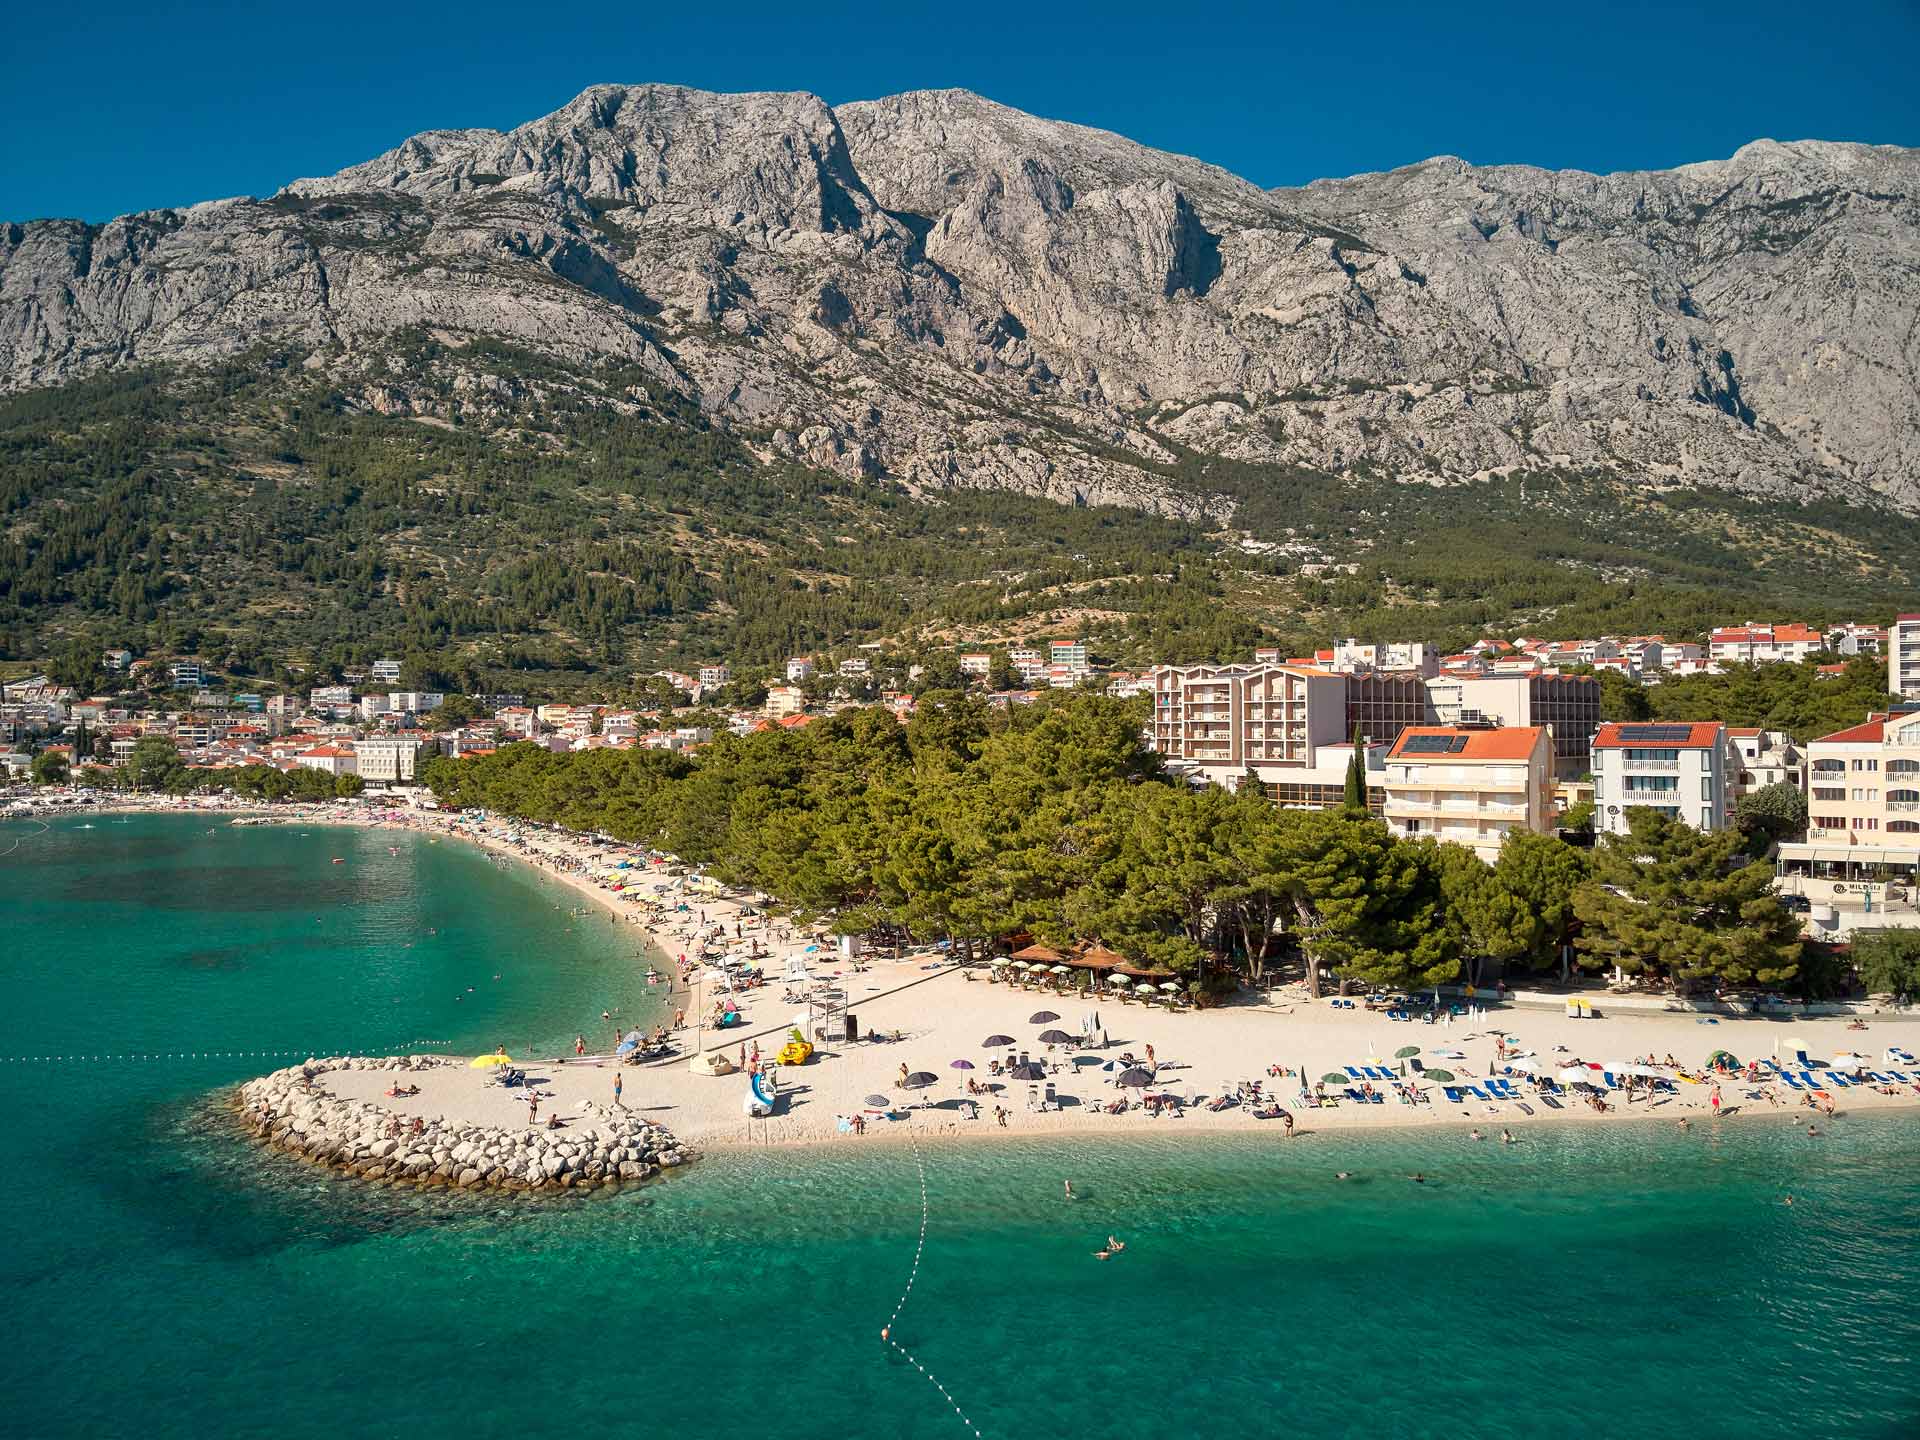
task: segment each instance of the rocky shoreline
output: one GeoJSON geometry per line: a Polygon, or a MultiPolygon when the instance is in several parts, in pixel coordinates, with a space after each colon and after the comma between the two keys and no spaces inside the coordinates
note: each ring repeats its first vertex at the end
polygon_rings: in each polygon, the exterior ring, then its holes
{"type": "Polygon", "coordinates": [[[465,1062],[441,1056],[417,1055],[385,1058],[346,1057],[313,1058],[240,1085],[234,1106],[243,1124],[262,1142],[312,1163],[367,1180],[526,1192],[551,1192],[609,1187],[648,1181],[692,1158],[664,1127],[586,1100],[561,1129],[511,1129],[453,1121],[341,1098],[325,1088],[324,1076],[339,1071],[391,1071],[397,1081],[409,1073],[455,1067],[465,1062]]]}

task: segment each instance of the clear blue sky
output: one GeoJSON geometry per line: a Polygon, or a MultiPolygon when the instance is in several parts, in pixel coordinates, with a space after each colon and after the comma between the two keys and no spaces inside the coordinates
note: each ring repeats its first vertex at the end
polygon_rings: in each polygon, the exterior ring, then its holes
{"type": "Polygon", "coordinates": [[[1108,128],[1161,148],[1199,155],[1267,186],[1393,167],[1437,154],[1598,170],[1656,167],[1724,156],[1752,138],[1819,138],[1920,145],[1920,0],[1560,5],[1381,0],[1368,4],[1001,3],[858,6],[831,3],[558,4],[256,3],[22,3],[0,25],[0,218],[87,217],[256,193],[365,160],[421,129],[513,125],[554,110],[591,83],[662,81],[720,90],[807,89],[834,103],[921,88],[961,86],[1037,114],[1108,128]]]}

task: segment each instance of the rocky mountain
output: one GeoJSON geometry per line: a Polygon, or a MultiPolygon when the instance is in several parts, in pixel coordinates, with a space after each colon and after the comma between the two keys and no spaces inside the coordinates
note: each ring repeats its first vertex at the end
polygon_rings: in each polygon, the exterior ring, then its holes
{"type": "Polygon", "coordinates": [[[356,404],[384,411],[478,410],[527,386],[475,347],[473,368],[451,395],[409,375],[399,338],[425,333],[454,348],[483,337],[606,370],[613,405],[679,391],[757,450],[925,491],[980,486],[1226,518],[1235,502],[1207,479],[1211,456],[1274,468],[1438,483],[1535,472],[1590,473],[1649,487],[1708,485],[1767,495],[1876,499],[1920,511],[1920,150],[1858,144],[1754,142],[1726,161],[1608,176],[1436,159],[1392,172],[1269,192],[1213,166],[948,90],[831,107],[809,94],[714,95],[675,87],[603,85],[519,129],[432,131],[332,177],[296,181],[277,194],[127,216],[100,226],[57,220],[0,225],[0,386],[44,387],[108,367],[227,358],[264,342],[298,348],[356,404]]]}

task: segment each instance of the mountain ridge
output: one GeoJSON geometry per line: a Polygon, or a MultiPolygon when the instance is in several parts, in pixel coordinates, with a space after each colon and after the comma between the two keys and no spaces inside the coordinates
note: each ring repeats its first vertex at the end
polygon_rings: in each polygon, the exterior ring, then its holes
{"type": "MultiPolygon", "coordinates": [[[[1920,510],[1920,151],[1852,142],[1755,140],[1726,159],[1606,175],[1435,158],[1387,171],[1266,190],[1203,160],[1151,149],[1111,132],[1031,116],[965,91],[921,91],[834,106],[804,92],[721,94],[671,86],[599,85],[520,127],[429,130],[336,175],[296,179],[276,193],[123,216],[99,226],[46,220],[0,225],[0,389],[25,390],[135,363],[204,364],[269,339],[298,345],[363,408],[429,415],[445,405],[393,365],[396,334],[489,337],[566,360],[634,368],[644,391],[684,395],[760,453],[933,494],[961,485],[1230,521],[1246,507],[1208,475],[1221,464],[1373,476],[1444,485],[1540,471],[1601,476],[1653,489],[1706,485],[1764,497],[1826,496],[1920,510]]],[[[479,410],[506,377],[479,368],[460,403],[479,410]]]]}

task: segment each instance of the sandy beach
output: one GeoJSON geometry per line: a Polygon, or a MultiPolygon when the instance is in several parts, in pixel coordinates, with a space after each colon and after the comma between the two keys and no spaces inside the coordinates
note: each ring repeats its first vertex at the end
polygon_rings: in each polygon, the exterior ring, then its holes
{"type": "MultiPolygon", "coordinates": [[[[1254,1113],[1276,1103],[1291,1113],[1296,1138],[1321,1130],[1439,1124],[1498,1136],[1523,1124],[1710,1117],[1713,1085],[1680,1079],[1654,1096],[1608,1094],[1604,1113],[1574,1094],[1547,1098],[1507,1066],[1514,1056],[1551,1074],[1579,1060],[1611,1067],[1649,1058],[1701,1075],[1712,1052],[1726,1050],[1743,1062],[1856,1053],[1885,1074],[1887,1050],[1920,1048],[1920,1014],[1707,1016],[1594,994],[1597,1018],[1572,1018],[1561,1003],[1502,1003],[1429,1024],[1309,998],[1300,986],[1198,1012],[1015,987],[982,965],[959,967],[938,950],[845,962],[825,935],[783,920],[752,900],[706,888],[685,868],[643,851],[511,820],[435,812],[321,804],[263,812],[276,822],[400,828],[468,843],[538,868],[647,936],[684,1018],[667,1059],[617,1064],[609,1055],[517,1056],[549,1115],[611,1102],[615,1074],[622,1076],[623,1103],[695,1147],[874,1143],[909,1133],[945,1138],[1257,1129],[1284,1141],[1286,1124],[1254,1113]],[[838,990],[862,1037],[849,1045],[838,1030],[803,1066],[771,1065],[791,1026],[806,1019],[805,984],[781,979],[792,956],[805,963],[813,988],[838,990]],[[1332,1103],[1310,1108],[1301,1086],[1354,1066],[1408,1071],[1398,1052],[1417,1047],[1417,1062],[1471,1084],[1504,1072],[1520,1098],[1447,1098],[1444,1084],[1410,1075],[1406,1091],[1392,1079],[1320,1086],[1332,1103]],[[749,1118],[747,1074],[696,1074],[689,1061],[704,1050],[746,1067],[758,1053],[778,1088],[774,1114],[749,1118]],[[754,985],[736,968],[732,981],[698,958],[704,945],[730,961],[758,954],[768,981],[754,985]],[[1024,1055],[1046,1073],[1041,1080],[1011,1079],[992,1070],[1024,1055]],[[1047,1029],[1106,1043],[1046,1046],[1037,1037],[1047,1029]],[[1136,1064],[1153,1076],[1142,1089],[1113,1083],[1136,1064]],[[723,1031],[707,1023],[721,1003],[740,1017],[723,1031]],[[902,1087],[903,1074],[933,1074],[932,1085],[902,1087]],[[1178,1102],[1149,1113],[1143,1095],[1178,1102]],[[984,1045],[994,1035],[1012,1036],[1015,1045],[984,1045]]],[[[525,1123],[524,1093],[488,1084],[485,1072],[461,1068],[424,1072],[419,1097],[386,1103],[375,1071],[327,1076],[340,1097],[392,1104],[402,1113],[501,1126],[525,1123]]],[[[1826,1124],[1785,1082],[1720,1079],[1722,1116],[1826,1124]]],[[[1838,1111],[1920,1105],[1920,1069],[1893,1063],[1910,1081],[1883,1093],[1871,1083],[1827,1090],[1838,1111]]],[[[596,1015],[580,1017],[589,1050],[610,1051],[614,1037],[596,1015]]]]}

